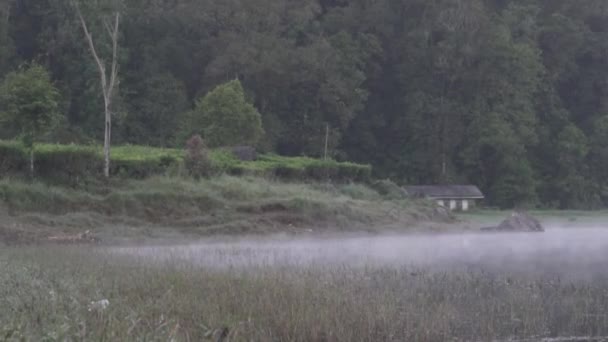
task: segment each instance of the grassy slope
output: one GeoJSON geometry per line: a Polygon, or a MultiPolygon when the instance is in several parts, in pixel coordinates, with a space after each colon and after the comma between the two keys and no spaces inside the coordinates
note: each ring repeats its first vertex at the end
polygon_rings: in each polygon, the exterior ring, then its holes
{"type": "Polygon", "coordinates": [[[130,181],[120,182],[108,188],[84,190],[49,186],[41,183],[28,184],[9,180],[0,180],[0,204],[2,220],[0,232],[5,240],[13,241],[41,239],[48,235],[77,233],[89,229],[106,241],[113,238],[178,237],[231,234],[298,233],[314,231],[329,232],[393,230],[407,230],[421,222],[436,219],[446,221],[448,217],[437,214],[434,207],[426,203],[383,199],[379,194],[367,187],[355,184],[333,185],[318,183],[305,184],[276,182],[262,178],[223,176],[198,182],[176,178],[159,177],[141,181],[130,181]]]}

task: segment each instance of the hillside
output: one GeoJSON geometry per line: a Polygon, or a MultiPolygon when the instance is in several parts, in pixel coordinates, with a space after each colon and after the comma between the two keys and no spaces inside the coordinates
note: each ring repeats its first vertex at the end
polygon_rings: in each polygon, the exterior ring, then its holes
{"type": "MultiPolygon", "coordinates": [[[[120,15],[117,55],[120,87],[114,90],[112,136],[114,143],[182,148],[190,134],[199,133],[213,145],[235,138],[254,141],[265,150],[281,155],[321,157],[326,149],[331,157],[373,165],[376,176],[407,184],[472,183],[482,188],[490,205],[507,208],[522,205],[578,209],[605,207],[608,203],[607,188],[608,142],[608,53],[608,13],[604,0],[469,0],[377,0],[239,0],[113,1],[109,2],[10,0],[0,3],[0,78],[6,80],[33,61],[47,70],[56,95],[54,106],[60,117],[56,126],[43,137],[50,142],[101,144],[104,135],[102,95],[98,71],[73,4],[78,3],[101,57],[109,65],[112,58],[111,43],[103,24],[120,15]],[[255,129],[235,132],[237,113],[249,113],[255,129]],[[203,101],[207,95],[228,88],[236,96],[225,102],[203,101]],[[234,126],[216,130],[208,120],[212,117],[234,126]]],[[[22,133],[11,121],[0,124],[0,139],[14,139],[22,133]]],[[[0,102],[0,113],[9,106],[0,102]]]]}
{"type": "Polygon", "coordinates": [[[290,235],[368,232],[402,232],[438,228],[452,219],[448,214],[435,208],[431,203],[418,202],[381,195],[367,186],[355,184],[333,185],[325,183],[283,183],[262,178],[222,176],[200,181],[162,177],[140,180],[115,181],[112,185],[86,190],[7,180],[0,181],[0,241],[7,243],[45,243],[52,236],[74,235],[88,231],[105,242],[197,239],[205,236],[286,234],[290,235]]]}

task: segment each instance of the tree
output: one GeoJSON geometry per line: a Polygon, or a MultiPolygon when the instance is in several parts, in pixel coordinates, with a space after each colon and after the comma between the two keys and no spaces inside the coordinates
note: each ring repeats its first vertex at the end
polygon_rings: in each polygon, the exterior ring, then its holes
{"type": "MultiPolygon", "coordinates": [[[[372,164],[376,175],[410,183],[469,182],[482,187],[491,205],[510,206],[539,199],[544,206],[590,207],[601,202],[608,205],[608,183],[604,180],[608,164],[606,117],[608,110],[608,3],[604,0],[372,0],[128,0],[4,0],[0,2],[0,76],[24,61],[37,60],[46,66],[62,96],[68,131],[77,134],[58,136],[65,141],[102,141],[99,110],[104,106],[103,88],[110,98],[112,140],[136,144],[181,146],[193,133],[219,130],[204,123],[200,111],[188,111],[190,105],[219,84],[234,77],[239,78],[251,104],[261,112],[265,133],[258,146],[283,154],[321,156],[329,127],[328,149],[336,156],[372,164]],[[113,91],[101,86],[98,61],[104,62],[107,85],[112,79],[111,64],[120,65],[120,93],[117,75],[113,91]],[[120,46],[115,46],[117,35],[115,14],[120,12],[120,46]],[[571,143],[589,148],[586,154],[565,147],[571,143]],[[98,59],[90,57],[92,38],[98,59]],[[114,47],[118,47],[118,59],[111,60],[114,47]],[[81,14],[74,10],[77,1],[81,14]]],[[[0,138],[15,135],[2,129],[0,138]]],[[[206,139],[210,145],[227,144],[206,139]]]]}
{"type": "Polygon", "coordinates": [[[4,121],[14,126],[20,131],[21,139],[29,154],[29,166],[30,176],[34,177],[34,146],[43,134],[49,132],[60,117],[58,110],[59,93],[52,83],[49,75],[45,68],[36,64],[32,64],[19,71],[8,74],[3,83],[0,94],[4,111],[2,117],[4,121]]]}
{"type": "Polygon", "coordinates": [[[0,5],[0,75],[5,72],[8,65],[8,63],[13,51],[13,43],[9,35],[9,21],[12,3],[12,1],[4,1],[4,3],[0,5]]]}
{"type": "Polygon", "coordinates": [[[139,82],[130,98],[132,104],[126,119],[126,141],[130,143],[136,143],[162,147],[183,145],[183,141],[176,144],[176,137],[182,116],[189,108],[183,84],[169,73],[159,74],[145,74],[147,79],[139,82]]]}
{"type": "Polygon", "coordinates": [[[598,197],[604,205],[608,204],[608,182],[605,176],[608,172],[608,115],[604,115],[594,120],[592,132],[589,139],[590,150],[589,151],[589,165],[591,174],[593,178],[594,184],[596,184],[598,197]]]}
{"type": "Polygon", "coordinates": [[[203,133],[204,138],[210,147],[244,145],[256,145],[264,133],[261,121],[261,115],[253,105],[246,100],[244,90],[239,80],[232,80],[215,88],[196,103],[196,107],[192,113],[188,135],[203,133]]]}
{"type": "Polygon", "coordinates": [[[117,86],[118,66],[118,45],[119,33],[120,13],[115,11],[112,25],[109,21],[104,21],[105,28],[111,40],[112,46],[112,57],[111,68],[108,75],[105,62],[98,55],[92,35],[84,18],[78,4],[76,2],[76,8],[79,19],[91,52],[98,67],[104,103],[105,122],[104,129],[104,174],[107,179],[110,175],[110,153],[111,139],[112,117],[112,101],[116,84],[117,86]]]}
{"type": "Polygon", "coordinates": [[[590,194],[586,172],[585,160],[589,154],[588,140],[584,133],[577,127],[573,124],[569,124],[558,134],[556,144],[558,165],[556,178],[553,182],[556,187],[555,193],[562,209],[573,208],[579,209],[592,204],[593,200],[589,198],[590,194]]]}

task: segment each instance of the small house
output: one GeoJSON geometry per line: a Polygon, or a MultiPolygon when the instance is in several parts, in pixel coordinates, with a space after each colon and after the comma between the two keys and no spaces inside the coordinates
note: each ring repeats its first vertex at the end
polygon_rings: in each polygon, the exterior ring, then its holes
{"type": "Polygon", "coordinates": [[[406,186],[405,189],[409,196],[416,198],[424,198],[435,201],[438,205],[457,211],[467,211],[472,207],[476,206],[477,202],[482,200],[485,198],[483,194],[477,186],[471,185],[428,185],[424,186],[406,186]]]}

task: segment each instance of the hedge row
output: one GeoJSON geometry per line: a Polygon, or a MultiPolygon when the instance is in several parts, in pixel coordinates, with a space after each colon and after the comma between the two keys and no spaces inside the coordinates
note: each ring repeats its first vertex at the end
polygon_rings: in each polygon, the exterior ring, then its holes
{"type": "Polygon", "coordinates": [[[345,162],[339,162],[332,160],[322,160],[304,157],[284,157],[271,154],[261,155],[255,162],[241,162],[229,154],[222,153],[220,157],[217,153],[211,159],[216,162],[220,168],[224,168],[227,173],[235,175],[253,175],[268,176],[291,180],[296,179],[331,180],[340,182],[357,181],[367,181],[371,176],[372,170],[371,166],[345,162]],[[217,160],[222,160],[218,164],[217,160]]]}
{"type": "MultiPolygon", "coordinates": [[[[88,146],[40,144],[35,147],[34,157],[35,161],[35,177],[59,183],[76,184],[83,180],[95,179],[102,176],[103,164],[103,154],[100,148],[88,146]]],[[[111,174],[127,178],[144,178],[166,172],[170,167],[179,165],[182,156],[170,152],[164,153],[154,153],[153,149],[138,156],[134,155],[130,146],[113,148],[111,162],[111,174]]],[[[28,155],[20,144],[13,142],[0,142],[0,176],[21,176],[27,174],[28,166],[28,155]]]]}
{"type": "MultiPolygon", "coordinates": [[[[214,173],[226,173],[234,175],[254,175],[274,177],[291,180],[331,180],[340,182],[353,181],[367,181],[371,176],[371,166],[327,160],[327,161],[303,157],[284,157],[270,154],[259,156],[256,161],[241,161],[225,149],[210,152],[211,165],[214,173]]],[[[103,154],[99,147],[71,145],[38,144],[35,150],[35,168],[36,177],[60,183],[78,184],[81,180],[95,179],[101,176],[103,165],[103,154]]],[[[181,173],[185,151],[174,149],[166,149],[137,146],[119,146],[112,149],[111,174],[121,178],[144,178],[169,172],[181,173]]],[[[28,174],[28,155],[19,143],[0,141],[0,176],[19,176],[28,174]]]]}

